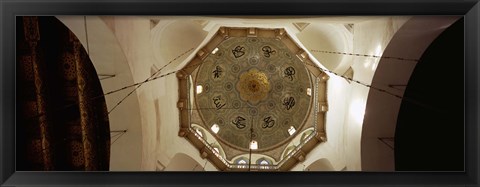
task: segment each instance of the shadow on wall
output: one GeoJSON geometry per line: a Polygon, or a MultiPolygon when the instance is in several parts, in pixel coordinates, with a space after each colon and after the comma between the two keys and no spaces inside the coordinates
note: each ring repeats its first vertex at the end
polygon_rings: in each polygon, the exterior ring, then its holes
{"type": "Polygon", "coordinates": [[[177,153],[170,161],[170,163],[165,167],[164,171],[204,171],[204,165],[202,165],[200,164],[191,157],[183,153],[177,153]]]}
{"type": "MultiPolygon", "coordinates": [[[[380,59],[372,81],[372,86],[400,96],[404,96],[403,100],[375,89],[370,89],[366,109],[366,114],[363,122],[361,146],[362,171],[381,171],[410,170],[414,171],[423,170],[430,170],[434,167],[424,167],[432,160],[424,156],[429,154],[431,159],[437,157],[433,152],[443,157],[448,150],[444,150],[449,143],[443,143],[447,135],[441,130],[445,121],[436,121],[437,116],[449,116],[439,113],[432,115],[431,108],[421,107],[418,103],[434,106],[450,107],[448,102],[459,99],[450,97],[464,92],[455,88],[458,85],[449,85],[445,83],[462,78],[463,47],[455,42],[456,47],[447,43],[442,44],[446,48],[442,51],[430,52],[432,47],[437,44],[442,35],[448,32],[447,28],[461,17],[455,16],[414,16],[406,22],[394,35],[382,54],[383,57],[401,57],[407,59],[420,59],[418,60],[397,60],[385,58],[380,59]],[[436,60],[429,62],[423,57],[428,54],[436,56],[436,60]],[[419,93],[427,97],[417,97],[413,92],[419,93]],[[434,98],[439,99],[432,103],[428,100],[434,98]],[[452,51],[461,51],[458,59],[457,52],[452,51]],[[449,76],[450,72],[456,76],[449,76]],[[404,108],[408,104],[411,108],[404,108]],[[409,165],[408,169],[402,167],[409,165]]],[[[444,157],[443,161],[437,159],[435,164],[439,168],[446,168],[441,164],[450,158],[444,157]]],[[[464,35],[460,33],[460,38],[452,38],[453,40],[462,42],[464,35]]]]}
{"type": "Polygon", "coordinates": [[[464,23],[462,18],[445,30],[429,47],[422,56],[411,77],[404,96],[418,103],[409,102],[403,99],[398,118],[395,137],[395,170],[400,171],[464,171],[464,165],[464,83],[464,23]]]}

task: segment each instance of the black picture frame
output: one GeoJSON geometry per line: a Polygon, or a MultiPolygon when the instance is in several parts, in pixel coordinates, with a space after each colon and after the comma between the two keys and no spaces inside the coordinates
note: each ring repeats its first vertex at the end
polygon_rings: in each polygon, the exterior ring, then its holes
{"type": "Polygon", "coordinates": [[[4,186],[28,186],[32,185],[49,186],[55,185],[66,186],[106,185],[111,186],[121,185],[138,186],[147,185],[170,186],[188,186],[192,185],[215,186],[258,186],[262,185],[289,186],[313,186],[390,185],[401,186],[414,185],[423,186],[427,185],[442,186],[479,186],[479,139],[478,116],[479,99],[478,88],[480,28],[480,6],[477,0],[418,0],[414,1],[406,0],[335,0],[312,1],[308,0],[281,0],[273,1],[233,0],[229,1],[215,0],[196,1],[192,0],[159,1],[147,0],[133,1],[112,0],[100,1],[79,0],[71,1],[47,0],[34,1],[26,0],[1,0],[0,5],[1,18],[0,31],[0,77],[0,143],[0,184],[4,186]],[[326,172],[322,173],[308,172],[263,173],[177,172],[164,173],[148,172],[15,172],[15,28],[15,16],[22,15],[292,15],[398,15],[465,15],[465,118],[466,156],[465,172],[395,172],[391,173],[373,172],[326,172]]]}

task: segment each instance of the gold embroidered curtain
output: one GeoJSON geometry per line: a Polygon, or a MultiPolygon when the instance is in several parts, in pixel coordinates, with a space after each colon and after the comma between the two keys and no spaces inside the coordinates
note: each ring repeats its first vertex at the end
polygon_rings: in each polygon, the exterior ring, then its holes
{"type": "Polygon", "coordinates": [[[26,170],[55,170],[59,171],[76,170],[92,171],[97,170],[109,170],[110,146],[110,133],[107,108],[98,76],[87,53],[74,34],[55,17],[17,17],[16,48],[16,101],[17,109],[16,117],[17,121],[16,128],[16,167],[17,171],[26,170]]]}

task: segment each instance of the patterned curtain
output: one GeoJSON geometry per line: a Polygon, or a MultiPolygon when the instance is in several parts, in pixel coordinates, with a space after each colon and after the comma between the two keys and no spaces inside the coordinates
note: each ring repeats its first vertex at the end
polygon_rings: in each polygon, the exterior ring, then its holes
{"type": "Polygon", "coordinates": [[[109,170],[110,147],[110,131],[107,110],[105,100],[98,76],[88,55],[74,34],[55,17],[17,17],[16,47],[16,102],[17,107],[16,120],[16,171],[54,170],[61,171],[79,170],[90,171],[104,171],[109,170]]]}

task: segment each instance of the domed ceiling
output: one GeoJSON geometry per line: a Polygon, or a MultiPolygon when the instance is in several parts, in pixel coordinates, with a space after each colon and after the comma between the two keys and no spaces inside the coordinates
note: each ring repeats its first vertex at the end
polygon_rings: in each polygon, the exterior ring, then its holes
{"type": "Polygon", "coordinates": [[[283,29],[235,28],[226,28],[222,27],[206,46],[198,52],[196,57],[176,74],[179,79],[179,88],[180,130],[179,135],[187,138],[199,149],[202,157],[208,157],[220,170],[240,169],[239,165],[251,162],[252,154],[265,160],[262,164],[271,166],[262,168],[272,170],[281,170],[281,168],[291,167],[307,153],[318,143],[326,140],[324,125],[324,113],[328,109],[325,95],[328,76],[319,70],[304,51],[296,45],[283,29]],[[238,162],[238,159],[249,157],[249,161],[238,162]]]}
{"type": "Polygon", "coordinates": [[[201,108],[215,108],[211,110],[199,110],[200,114],[207,129],[211,129],[211,125],[218,124],[221,130],[217,134],[220,140],[236,148],[245,150],[249,150],[251,131],[253,127],[253,139],[258,142],[258,150],[268,149],[285,141],[292,137],[288,132],[291,125],[296,129],[300,129],[305,121],[312,102],[313,98],[307,94],[307,90],[312,88],[311,80],[306,68],[300,60],[291,57],[295,55],[290,52],[283,43],[273,38],[258,38],[236,37],[227,39],[218,46],[218,51],[213,55],[209,55],[200,66],[196,78],[196,85],[203,86],[203,92],[195,95],[196,104],[201,108]]]}

